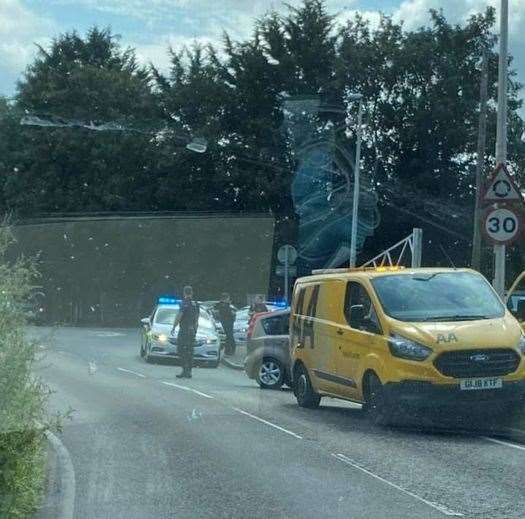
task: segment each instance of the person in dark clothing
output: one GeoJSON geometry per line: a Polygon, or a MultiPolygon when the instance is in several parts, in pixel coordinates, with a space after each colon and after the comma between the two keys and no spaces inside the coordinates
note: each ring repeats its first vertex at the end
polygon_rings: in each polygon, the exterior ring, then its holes
{"type": "Polygon", "coordinates": [[[249,312],[250,316],[256,313],[266,312],[269,310],[268,309],[261,296],[259,294],[255,299],[254,303],[250,306],[249,312]]]}
{"type": "Polygon", "coordinates": [[[179,327],[177,338],[177,348],[181,361],[182,371],[176,378],[192,378],[193,354],[196,333],[198,328],[198,324],[200,312],[199,304],[193,300],[193,291],[191,286],[185,286],[183,292],[184,298],[180,305],[180,309],[175,320],[172,331],[172,335],[178,325],[179,327]]]}
{"type": "Polygon", "coordinates": [[[231,303],[231,299],[228,293],[223,293],[221,297],[221,301],[215,305],[214,309],[216,310],[218,318],[222,325],[226,338],[225,355],[232,355],[235,353],[236,347],[234,335],[234,330],[235,312],[232,308],[231,303]]]}

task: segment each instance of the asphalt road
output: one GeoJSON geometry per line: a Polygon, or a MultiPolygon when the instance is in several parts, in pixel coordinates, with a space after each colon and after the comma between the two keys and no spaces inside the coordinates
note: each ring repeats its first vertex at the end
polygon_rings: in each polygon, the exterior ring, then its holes
{"type": "Polygon", "coordinates": [[[216,369],[195,369],[193,380],[177,380],[178,366],[144,363],[138,355],[138,332],[130,330],[60,328],[52,331],[40,328],[29,331],[43,346],[37,373],[52,387],[51,410],[74,410],[60,437],[71,456],[75,475],[75,517],[80,519],[187,518],[400,518],[442,518],[451,515],[478,518],[525,518],[525,447],[472,434],[435,433],[418,427],[410,429],[382,429],[371,426],[356,406],[328,399],[319,410],[299,409],[290,391],[262,391],[242,373],[223,367],[216,369]]]}

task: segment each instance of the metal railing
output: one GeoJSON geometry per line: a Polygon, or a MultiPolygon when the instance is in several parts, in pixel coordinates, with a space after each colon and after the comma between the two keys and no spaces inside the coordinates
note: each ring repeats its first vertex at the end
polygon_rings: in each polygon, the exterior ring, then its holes
{"type": "Polygon", "coordinates": [[[422,252],[422,229],[418,228],[414,228],[412,233],[407,237],[392,246],[379,254],[361,266],[361,268],[367,267],[400,266],[408,250],[411,255],[411,267],[416,268],[421,266],[422,252]]]}

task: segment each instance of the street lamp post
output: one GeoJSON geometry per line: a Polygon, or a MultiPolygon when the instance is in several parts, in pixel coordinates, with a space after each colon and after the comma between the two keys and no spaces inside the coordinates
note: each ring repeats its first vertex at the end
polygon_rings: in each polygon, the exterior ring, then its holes
{"type": "Polygon", "coordinates": [[[360,157],[362,137],[363,98],[362,94],[353,94],[349,96],[349,100],[359,100],[358,118],[357,137],[355,158],[354,177],[353,200],[352,213],[351,236],[350,249],[349,266],[354,268],[356,264],[357,246],[357,239],[358,217],[359,205],[360,183],[360,157]]]}

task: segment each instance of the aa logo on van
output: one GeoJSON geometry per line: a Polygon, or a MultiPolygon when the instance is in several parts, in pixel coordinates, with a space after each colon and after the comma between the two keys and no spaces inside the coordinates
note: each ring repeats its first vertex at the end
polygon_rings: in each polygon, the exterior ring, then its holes
{"type": "Polygon", "coordinates": [[[440,334],[437,335],[437,341],[436,339],[437,344],[444,343],[458,342],[458,340],[455,334],[453,333],[449,333],[448,335],[440,334]]]}

